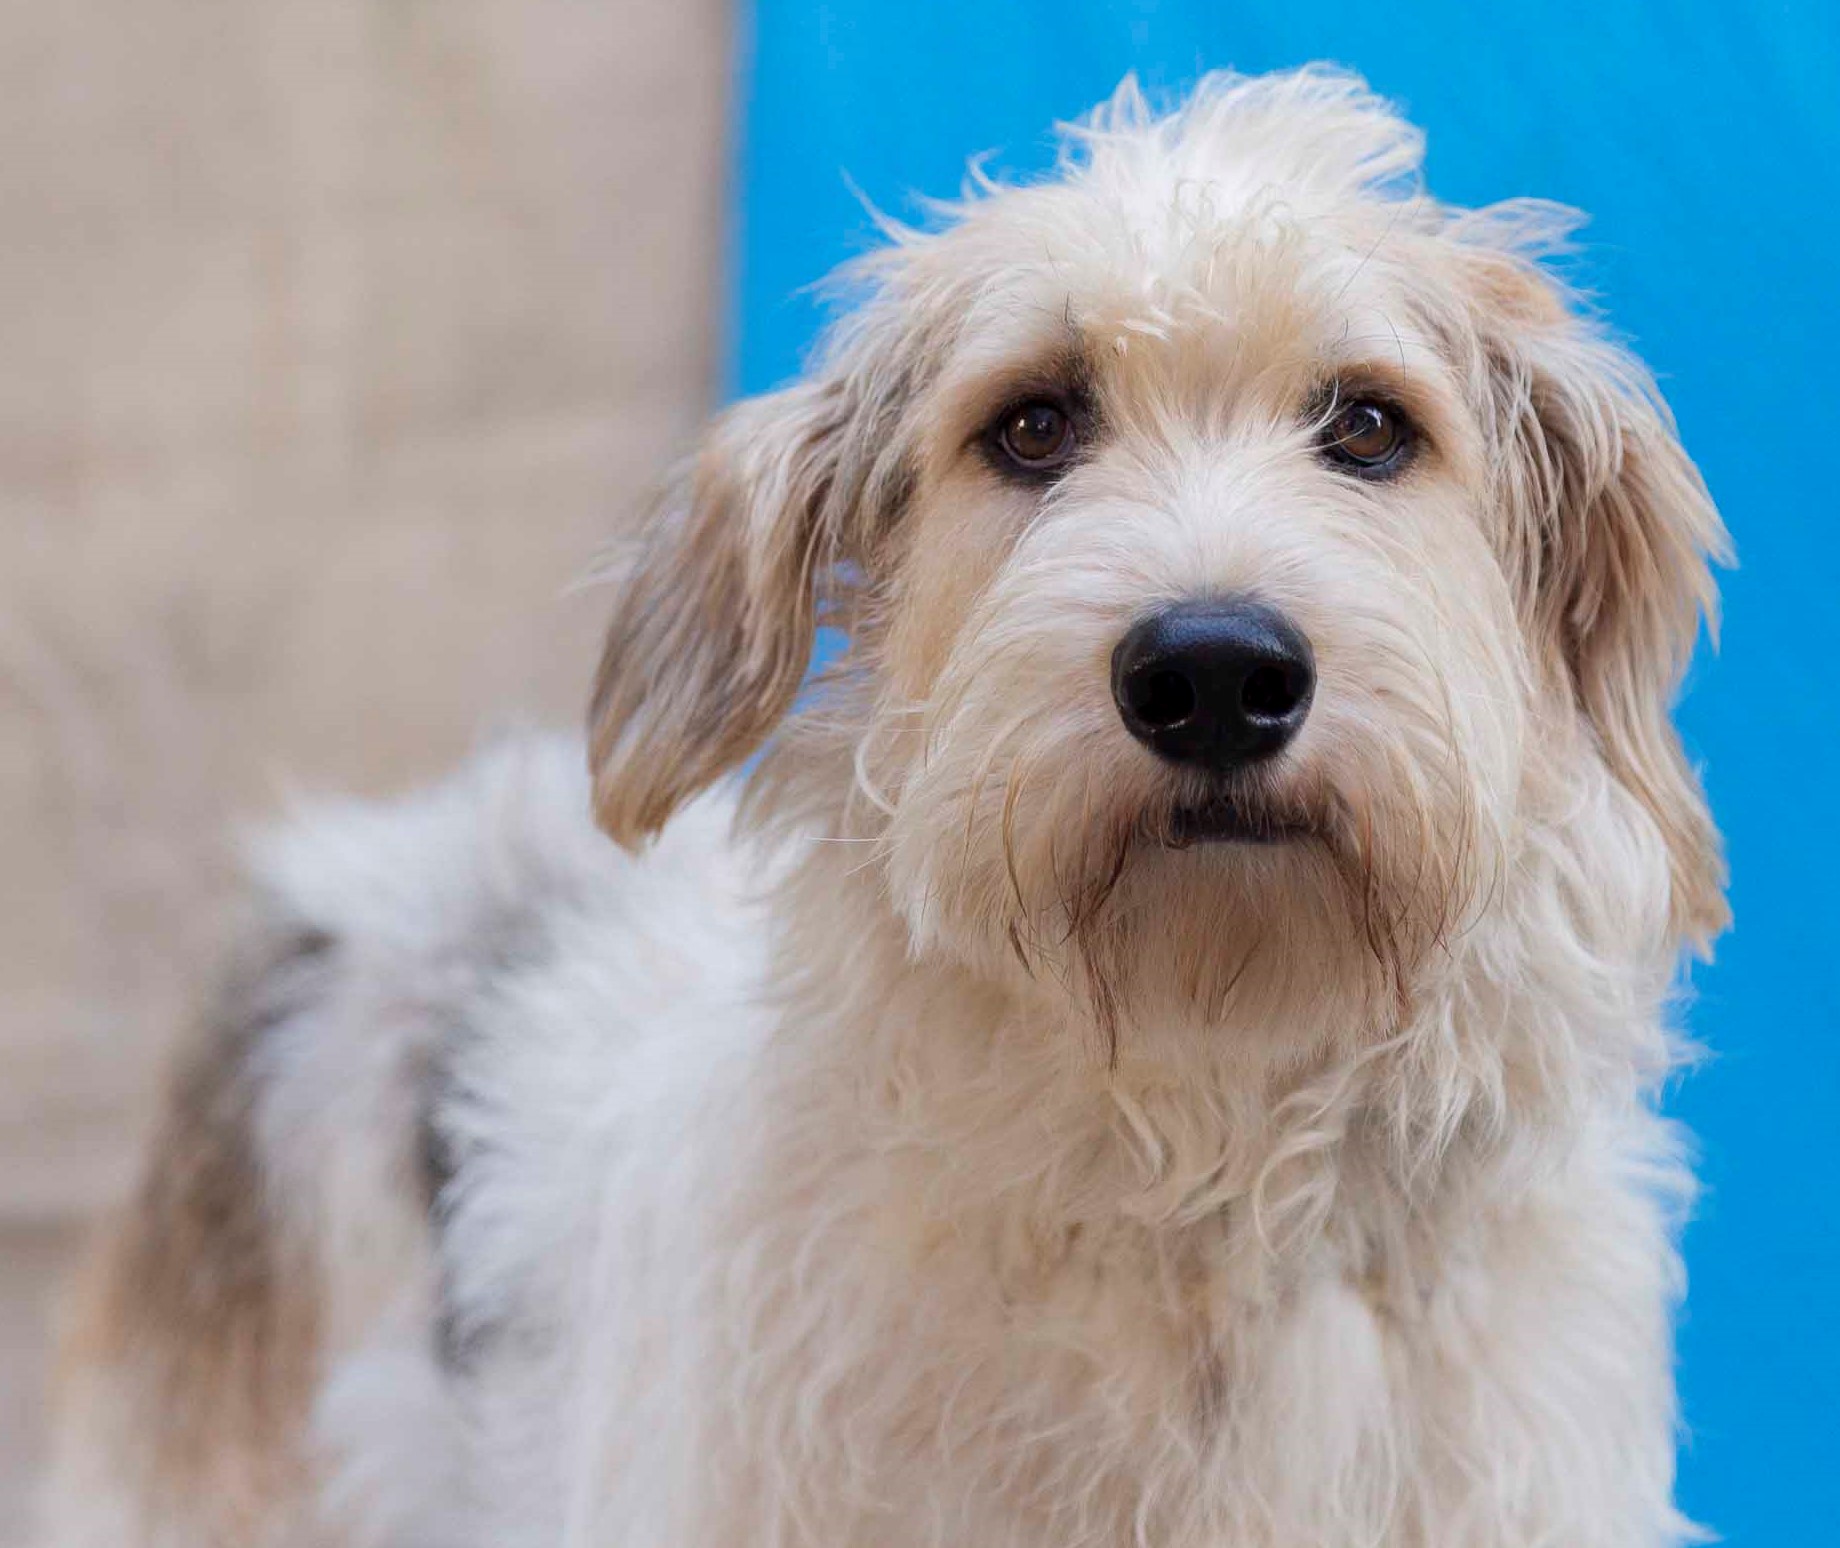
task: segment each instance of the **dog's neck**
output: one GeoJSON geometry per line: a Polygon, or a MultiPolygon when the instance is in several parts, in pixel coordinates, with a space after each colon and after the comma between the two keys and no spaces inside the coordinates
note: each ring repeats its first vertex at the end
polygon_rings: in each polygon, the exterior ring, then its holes
{"type": "Polygon", "coordinates": [[[1113,1048],[1074,998],[1051,987],[992,983],[954,963],[911,958],[904,924],[841,849],[819,845],[786,880],[777,973],[776,1088],[796,1091],[797,1122],[813,1131],[854,1133],[942,1217],[960,1221],[997,1211],[1067,1228],[1132,1223],[1149,1230],[1211,1229],[1225,1213],[1243,1214],[1274,1258],[1296,1259],[1331,1225],[1332,1178],[1357,1171],[1374,1185],[1428,1202],[1440,1193],[1454,1157],[1489,1150],[1505,1161],[1502,1127],[1488,1124],[1474,1090],[1437,1090],[1413,1074],[1412,1032],[1381,1037],[1325,1036],[1311,1045],[1259,1046],[1224,1029],[1213,1039],[1127,1027],[1113,1048]],[[850,899],[851,931],[838,931],[838,888],[850,899]],[[822,893],[824,909],[801,909],[800,899],[822,893]]]}

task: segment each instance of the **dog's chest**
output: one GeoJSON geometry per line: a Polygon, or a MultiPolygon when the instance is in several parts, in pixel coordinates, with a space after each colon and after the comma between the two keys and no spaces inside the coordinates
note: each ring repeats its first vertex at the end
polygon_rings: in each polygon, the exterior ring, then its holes
{"type": "Polygon", "coordinates": [[[806,1270],[740,1357],[758,1380],[784,1384],[744,1447],[780,1461],[769,1473],[797,1477],[818,1499],[927,1501],[925,1528],[869,1508],[863,1529],[878,1543],[923,1542],[1129,1542],[1140,1529],[1161,1544],[1213,1541],[1223,1501],[1286,1491],[1302,1457],[1358,1471],[1367,1452],[1384,1446],[1393,1376],[1409,1352],[1386,1308],[1383,1276],[1355,1277],[1326,1237],[1304,1258],[1275,1270],[1251,1220],[1230,1211],[1176,1228],[1119,1218],[1048,1226],[1022,1208],[922,1214],[902,1205],[868,1210],[796,1261],[806,1270]],[[811,1478],[813,1429],[790,1414],[818,1419],[823,1477],[811,1478]]]}

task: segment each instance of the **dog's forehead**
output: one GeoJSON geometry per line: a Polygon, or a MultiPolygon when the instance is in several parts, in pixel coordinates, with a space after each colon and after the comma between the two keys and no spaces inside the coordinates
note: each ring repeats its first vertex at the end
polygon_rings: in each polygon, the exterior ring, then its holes
{"type": "Polygon", "coordinates": [[[930,257],[958,279],[964,310],[948,378],[969,379],[1077,350],[1104,370],[1117,361],[1172,363],[1199,352],[1224,371],[1319,375],[1343,365],[1380,360],[1405,375],[1436,369],[1438,356],[1422,320],[1436,286],[1423,261],[1432,248],[1412,202],[1350,196],[1335,200],[1292,181],[1264,179],[1243,166],[1213,177],[1176,173],[1125,182],[1082,177],[1042,187],[1005,191],[982,202],[930,257]]]}

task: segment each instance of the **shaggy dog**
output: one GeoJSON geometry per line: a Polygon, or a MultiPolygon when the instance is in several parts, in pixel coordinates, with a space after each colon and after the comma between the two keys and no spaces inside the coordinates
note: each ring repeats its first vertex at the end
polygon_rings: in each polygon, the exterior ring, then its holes
{"type": "Polygon", "coordinates": [[[1659,1548],[1694,1536],[1672,1505],[1674,1234],[1691,1183],[1653,1094],[1681,1056],[1667,1017],[1679,960],[1724,924],[1719,841],[1668,717],[1725,539],[1648,376],[1538,266],[1569,220],[1543,204],[1457,211],[1419,191],[1420,136],[1349,76],[1210,77],[1167,117],[1127,85],[1069,138],[1057,175],[1029,186],[976,185],[926,231],[901,229],[853,274],[862,295],[807,379],[724,414],[622,561],[588,742],[500,746],[446,785],[397,807],[330,810],[272,840],[258,867],[261,920],[178,1096],[146,1185],[99,1265],[71,1330],[54,1541],[61,1545],[388,1545],[392,1548],[1081,1548],[1659,1548]],[[801,693],[820,623],[849,639],[828,676],[801,693]]]}

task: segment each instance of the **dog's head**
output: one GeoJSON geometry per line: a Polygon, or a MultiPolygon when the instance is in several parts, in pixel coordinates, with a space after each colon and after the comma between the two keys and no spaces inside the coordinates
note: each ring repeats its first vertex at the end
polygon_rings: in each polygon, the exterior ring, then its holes
{"type": "Polygon", "coordinates": [[[852,637],[839,688],[810,712],[853,777],[861,836],[918,952],[940,950],[991,974],[1049,970],[1108,1014],[1125,1002],[1214,1013],[1242,999],[1266,1014],[1397,1003],[1477,916],[1504,902],[1535,838],[1570,849],[1583,888],[1607,855],[1667,894],[1655,949],[1705,940],[1723,921],[1717,838],[1669,720],[1670,702],[1713,594],[1706,561],[1724,542],[1718,518],[1642,367],[1575,312],[1535,259],[1564,226],[1563,212],[1525,204],[1461,213],[1415,192],[1419,136],[1349,77],[1315,71],[1264,78],[1211,77],[1175,114],[1155,118],[1130,84],[1077,131],[1053,181],[977,191],[936,232],[903,232],[859,270],[869,289],[807,381],[729,411],[656,514],[620,597],[592,712],[592,748],[600,822],[628,845],[757,748],[791,708],[827,608],[852,637]]]}

